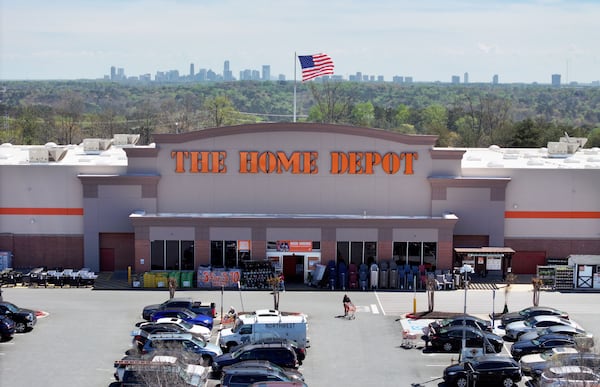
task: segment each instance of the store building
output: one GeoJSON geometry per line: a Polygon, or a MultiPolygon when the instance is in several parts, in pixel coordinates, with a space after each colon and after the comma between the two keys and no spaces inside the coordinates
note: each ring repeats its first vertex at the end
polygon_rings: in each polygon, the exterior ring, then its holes
{"type": "Polygon", "coordinates": [[[215,128],[186,133],[154,135],[155,143],[148,146],[135,146],[136,136],[118,135],[112,140],[89,139],[79,146],[0,146],[0,250],[12,251],[14,267],[89,267],[97,271],[126,270],[129,266],[137,273],[158,270],[194,270],[202,266],[234,268],[245,262],[269,260],[281,266],[288,281],[303,281],[316,264],[333,260],[356,264],[387,261],[433,269],[449,269],[462,263],[456,248],[502,247],[509,255],[483,254],[477,264],[502,272],[534,273],[547,257],[600,253],[600,150],[582,149],[580,140],[567,139],[542,149],[460,149],[435,147],[436,136],[408,135],[382,130],[336,125],[293,123],[270,123],[215,128]]]}

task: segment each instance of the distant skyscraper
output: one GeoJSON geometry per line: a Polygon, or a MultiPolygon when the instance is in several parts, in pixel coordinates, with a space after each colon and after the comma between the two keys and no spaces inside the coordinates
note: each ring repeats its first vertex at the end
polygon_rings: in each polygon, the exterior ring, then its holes
{"type": "Polygon", "coordinates": [[[469,82],[469,76],[468,72],[466,72],[464,73],[464,77],[463,79],[465,84],[468,84],[469,82]]]}
{"type": "Polygon", "coordinates": [[[195,73],[194,63],[191,63],[190,66],[190,70],[189,75],[191,78],[194,77],[195,73]]]}
{"type": "Polygon", "coordinates": [[[456,75],[453,75],[451,78],[451,83],[454,84],[460,84],[460,76],[456,75]]]}
{"type": "Polygon", "coordinates": [[[224,63],[223,76],[224,81],[232,81],[233,79],[232,71],[230,69],[230,64],[229,60],[226,60],[224,63]]]}
{"type": "Polygon", "coordinates": [[[552,74],[551,78],[552,80],[552,86],[557,86],[557,87],[561,85],[561,75],[559,74],[552,74]]]}
{"type": "Polygon", "coordinates": [[[271,79],[270,69],[270,65],[263,65],[262,68],[262,80],[265,81],[270,81],[271,79]]]}
{"type": "Polygon", "coordinates": [[[110,78],[112,81],[116,80],[116,68],[115,66],[111,66],[110,71],[110,78]]]}
{"type": "Polygon", "coordinates": [[[496,73],[493,77],[492,82],[492,84],[497,85],[499,82],[499,78],[497,74],[496,73]]]}

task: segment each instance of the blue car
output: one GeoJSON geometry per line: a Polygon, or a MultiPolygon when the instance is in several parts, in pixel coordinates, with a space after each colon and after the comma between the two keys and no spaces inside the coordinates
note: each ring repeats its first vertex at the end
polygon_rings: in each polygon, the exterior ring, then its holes
{"type": "Polygon", "coordinates": [[[172,309],[167,309],[155,311],[150,317],[150,321],[157,321],[158,319],[168,317],[173,318],[179,318],[185,321],[195,325],[200,325],[212,330],[213,326],[213,318],[209,316],[201,314],[197,314],[187,309],[183,308],[170,308],[172,309]]]}
{"type": "Polygon", "coordinates": [[[1,315],[0,316],[0,336],[2,340],[7,340],[12,337],[15,332],[16,328],[16,325],[14,321],[8,317],[1,315]]]}

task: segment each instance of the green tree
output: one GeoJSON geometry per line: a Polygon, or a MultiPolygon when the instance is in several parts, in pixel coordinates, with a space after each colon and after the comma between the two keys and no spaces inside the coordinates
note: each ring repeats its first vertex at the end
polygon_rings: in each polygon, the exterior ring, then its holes
{"type": "Polygon", "coordinates": [[[230,125],[234,123],[237,115],[231,100],[225,96],[217,96],[215,97],[206,99],[203,106],[207,117],[207,121],[211,126],[218,127],[226,125],[230,125]]]}
{"type": "Polygon", "coordinates": [[[358,126],[371,127],[375,117],[374,112],[374,105],[370,102],[356,103],[352,109],[352,123],[358,126]]]}

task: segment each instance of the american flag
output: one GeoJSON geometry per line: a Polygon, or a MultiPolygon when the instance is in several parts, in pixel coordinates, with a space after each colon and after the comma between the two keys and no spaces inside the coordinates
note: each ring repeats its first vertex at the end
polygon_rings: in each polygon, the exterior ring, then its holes
{"type": "Polygon", "coordinates": [[[307,81],[320,76],[334,74],[334,65],[332,59],[328,55],[320,53],[320,54],[309,55],[303,56],[298,56],[302,70],[302,82],[307,81]]]}

